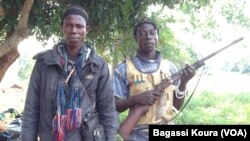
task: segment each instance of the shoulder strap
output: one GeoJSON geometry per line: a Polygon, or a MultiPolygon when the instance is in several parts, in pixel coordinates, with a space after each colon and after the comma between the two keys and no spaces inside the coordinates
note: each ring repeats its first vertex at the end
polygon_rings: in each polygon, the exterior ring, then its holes
{"type": "MultiPolygon", "coordinates": [[[[90,99],[89,95],[86,90],[83,84],[82,80],[80,80],[82,86],[83,92],[84,90],[83,95],[81,100],[83,100],[83,102],[81,102],[82,116],[82,124],[86,122],[87,121],[92,120],[89,118],[94,118],[93,115],[97,115],[95,107],[96,106],[94,102],[93,104],[90,99]]],[[[78,79],[79,79],[78,73],[77,75],[78,79]]]]}

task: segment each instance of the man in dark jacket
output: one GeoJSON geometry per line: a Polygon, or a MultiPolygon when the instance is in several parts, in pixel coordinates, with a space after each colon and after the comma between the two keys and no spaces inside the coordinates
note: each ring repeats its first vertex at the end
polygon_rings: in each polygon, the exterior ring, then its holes
{"type": "Polygon", "coordinates": [[[30,80],[28,89],[22,121],[22,141],[36,141],[39,137],[41,141],[87,141],[98,140],[115,141],[115,136],[118,129],[118,117],[115,108],[115,104],[111,88],[111,83],[109,71],[107,63],[102,58],[96,54],[95,50],[84,42],[87,32],[88,20],[88,16],[84,9],[76,5],[70,5],[66,7],[62,17],[61,25],[65,40],[57,44],[50,50],[40,53],[34,57],[36,61],[30,80]]]}

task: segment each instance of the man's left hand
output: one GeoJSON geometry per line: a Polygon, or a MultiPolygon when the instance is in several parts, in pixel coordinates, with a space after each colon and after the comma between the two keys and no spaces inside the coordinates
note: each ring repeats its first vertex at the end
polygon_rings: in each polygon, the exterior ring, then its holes
{"type": "Polygon", "coordinates": [[[188,81],[193,78],[196,72],[195,70],[191,65],[187,64],[186,65],[186,66],[183,71],[183,73],[181,79],[181,83],[186,84],[187,84],[188,81]]]}

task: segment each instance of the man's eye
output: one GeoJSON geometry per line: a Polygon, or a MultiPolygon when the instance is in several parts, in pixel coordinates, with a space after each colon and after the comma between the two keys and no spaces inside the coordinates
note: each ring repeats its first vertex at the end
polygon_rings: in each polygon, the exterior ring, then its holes
{"type": "Polygon", "coordinates": [[[84,28],[84,26],[82,25],[78,25],[75,27],[80,28],[84,28]]]}
{"type": "Polygon", "coordinates": [[[157,32],[153,31],[149,33],[152,35],[155,35],[156,33],[157,32]]]}
{"type": "Polygon", "coordinates": [[[139,32],[139,35],[143,36],[147,33],[144,32],[139,32]]]}
{"type": "Polygon", "coordinates": [[[66,28],[70,28],[72,26],[70,25],[65,25],[66,28]]]}

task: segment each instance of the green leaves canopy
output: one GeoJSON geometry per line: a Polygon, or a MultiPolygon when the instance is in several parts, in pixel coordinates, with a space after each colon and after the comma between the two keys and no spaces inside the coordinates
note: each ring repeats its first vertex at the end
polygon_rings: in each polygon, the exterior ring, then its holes
{"type": "MultiPolygon", "coordinates": [[[[132,37],[132,29],[137,19],[143,16],[149,5],[156,4],[161,4],[173,8],[176,3],[180,5],[185,1],[181,0],[121,0],[117,1],[105,0],[35,0],[30,13],[28,22],[29,34],[34,35],[41,41],[45,41],[51,37],[61,37],[60,26],[61,14],[63,9],[67,4],[71,3],[78,4],[84,7],[88,13],[90,18],[90,31],[87,37],[89,42],[90,42],[96,46],[98,51],[105,56],[106,54],[115,53],[118,58],[114,57],[113,58],[106,57],[107,61],[116,62],[122,57],[126,55],[133,50],[135,50],[130,48],[135,44],[132,37]]],[[[23,5],[25,0],[2,0],[0,3],[3,8],[5,12],[4,16],[0,17],[0,44],[4,43],[9,36],[15,31],[15,27],[18,21],[19,17],[19,13],[23,5]]]]}

